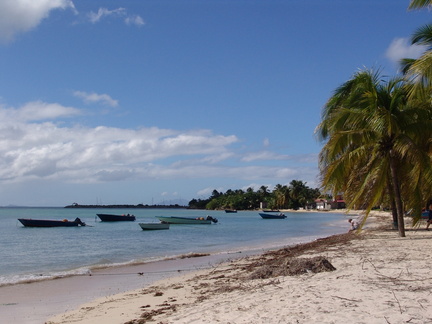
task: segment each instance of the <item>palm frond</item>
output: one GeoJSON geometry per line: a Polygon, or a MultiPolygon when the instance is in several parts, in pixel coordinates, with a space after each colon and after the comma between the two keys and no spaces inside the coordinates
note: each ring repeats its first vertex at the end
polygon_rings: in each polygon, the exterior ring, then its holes
{"type": "Polygon", "coordinates": [[[419,9],[427,7],[432,5],[432,0],[411,0],[410,4],[409,5],[408,9],[419,9]]]}
{"type": "Polygon", "coordinates": [[[426,24],[416,29],[412,36],[411,37],[411,43],[413,44],[420,45],[424,45],[428,47],[429,49],[432,45],[432,25],[428,24],[426,24]]]}

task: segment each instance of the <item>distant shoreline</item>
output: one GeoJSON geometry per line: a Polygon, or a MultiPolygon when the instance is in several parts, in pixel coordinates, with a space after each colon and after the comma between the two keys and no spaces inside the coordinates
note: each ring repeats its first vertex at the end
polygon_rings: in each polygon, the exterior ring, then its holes
{"type": "Polygon", "coordinates": [[[63,208],[124,208],[122,209],[129,208],[149,208],[153,209],[156,208],[160,208],[167,209],[165,208],[182,209],[186,209],[189,207],[185,206],[181,206],[176,204],[174,205],[145,205],[141,204],[135,205],[124,204],[106,205],[89,205],[71,204],[73,205],[68,205],[63,208]]]}

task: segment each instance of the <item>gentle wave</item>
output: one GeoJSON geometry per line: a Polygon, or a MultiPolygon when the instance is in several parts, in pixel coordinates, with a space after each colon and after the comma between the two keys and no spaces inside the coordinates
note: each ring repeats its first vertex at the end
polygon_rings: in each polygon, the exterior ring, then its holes
{"type": "Polygon", "coordinates": [[[60,208],[1,208],[0,213],[1,224],[0,231],[0,245],[9,247],[0,251],[0,259],[9,261],[0,264],[0,286],[35,282],[66,277],[91,275],[95,271],[101,271],[115,267],[132,266],[176,258],[189,253],[209,253],[213,255],[226,255],[256,253],[284,246],[306,242],[321,237],[346,231],[346,217],[340,214],[298,213],[286,213],[289,217],[284,220],[262,220],[257,212],[246,211],[231,215],[223,212],[211,212],[220,221],[215,225],[183,225],[173,226],[167,231],[145,232],[138,226],[139,222],[154,221],[155,213],[180,216],[197,217],[209,211],[191,210],[156,210],[134,210],[138,222],[122,222],[113,224],[95,221],[95,214],[103,212],[111,213],[111,210],[76,210],[60,208]],[[78,217],[92,226],[80,228],[25,228],[17,225],[17,218],[64,219],[73,219],[78,217]]]}
{"type": "MultiPolygon", "coordinates": [[[[113,263],[108,260],[102,260],[97,264],[90,266],[74,269],[36,274],[28,274],[5,276],[0,276],[0,287],[21,284],[25,284],[49,280],[53,280],[58,279],[76,276],[92,276],[94,271],[98,271],[120,267],[131,266],[136,266],[168,260],[173,260],[187,257],[195,253],[191,252],[189,253],[176,255],[155,257],[151,257],[143,259],[135,259],[124,262],[113,263]]],[[[244,256],[274,249],[310,242],[319,238],[322,236],[287,238],[286,240],[276,242],[274,241],[270,241],[264,244],[253,246],[239,246],[235,248],[222,251],[217,251],[208,254],[218,256],[229,256],[242,254],[244,256]]]]}

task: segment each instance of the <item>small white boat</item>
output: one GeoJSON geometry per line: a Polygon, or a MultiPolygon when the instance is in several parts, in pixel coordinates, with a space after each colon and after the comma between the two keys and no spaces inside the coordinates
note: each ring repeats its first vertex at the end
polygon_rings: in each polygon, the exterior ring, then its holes
{"type": "Polygon", "coordinates": [[[139,223],[139,225],[142,229],[143,230],[162,230],[169,229],[170,225],[171,224],[165,223],[161,223],[151,222],[149,223],[139,223]]]}

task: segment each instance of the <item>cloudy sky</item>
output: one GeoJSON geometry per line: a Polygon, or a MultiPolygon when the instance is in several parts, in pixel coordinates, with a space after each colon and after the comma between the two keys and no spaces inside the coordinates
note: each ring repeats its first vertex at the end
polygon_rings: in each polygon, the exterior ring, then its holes
{"type": "Polygon", "coordinates": [[[313,135],[319,121],[322,107],[334,90],[360,68],[379,68],[387,75],[396,75],[400,58],[418,56],[422,49],[409,47],[409,38],[416,28],[432,21],[432,13],[426,11],[407,11],[409,0],[337,0],[333,1],[275,0],[91,0],[0,0],[0,205],[62,206],[76,202],[83,204],[135,204],[168,203],[208,197],[213,190],[244,189],[287,184],[293,180],[301,180],[311,187],[319,187],[317,157],[322,146],[313,135]]]}

